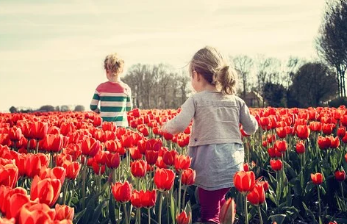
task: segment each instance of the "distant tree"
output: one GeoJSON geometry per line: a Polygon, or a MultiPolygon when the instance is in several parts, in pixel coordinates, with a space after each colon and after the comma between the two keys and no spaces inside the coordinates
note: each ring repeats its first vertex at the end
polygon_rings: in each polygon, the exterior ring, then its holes
{"type": "Polygon", "coordinates": [[[320,62],[309,62],[300,67],[298,71],[294,76],[293,82],[291,86],[289,96],[293,99],[287,99],[291,102],[290,105],[293,105],[293,102],[297,104],[298,107],[310,107],[308,106],[316,107],[320,105],[322,101],[326,101],[334,97],[337,91],[337,83],[335,77],[335,73],[326,65],[320,62]]]}
{"type": "Polygon", "coordinates": [[[288,60],[286,62],[284,69],[284,74],[283,81],[282,83],[284,87],[286,87],[287,90],[291,84],[295,74],[300,66],[305,63],[306,63],[304,59],[301,59],[297,57],[291,56],[290,56],[288,60]]]}
{"type": "Polygon", "coordinates": [[[43,105],[45,106],[41,106],[39,109],[40,111],[44,111],[48,112],[55,111],[55,110],[54,106],[50,105],[43,105]]]}
{"type": "MultiPolygon", "coordinates": [[[[266,82],[278,84],[280,82],[280,78],[279,74],[280,66],[281,64],[279,60],[275,58],[271,58],[261,55],[256,58],[256,81],[257,79],[256,91],[262,95],[263,97],[264,86],[266,82]]],[[[263,103],[265,107],[264,100],[263,102],[263,103]]]]}
{"type": "Polygon", "coordinates": [[[268,82],[264,84],[263,97],[266,101],[268,105],[268,106],[277,107],[285,107],[287,106],[286,101],[287,91],[283,85],[281,84],[276,84],[269,82],[268,82]]]}
{"type": "Polygon", "coordinates": [[[70,107],[66,105],[63,105],[60,107],[60,111],[64,112],[69,111],[71,111],[71,108],[70,107]]]}
{"type": "Polygon", "coordinates": [[[16,107],[12,106],[9,108],[10,113],[17,113],[18,111],[16,107]]]}
{"type": "Polygon", "coordinates": [[[60,111],[60,107],[58,106],[56,106],[55,109],[55,111],[60,111]]]}
{"type": "Polygon", "coordinates": [[[85,111],[85,107],[82,105],[76,105],[74,111],[79,112],[84,112],[85,111]]]}
{"type": "Polygon", "coordinates": [[[180,74],[173,68],[169,65],[164,64],[154,65],[135,64],[129,68],[123,79],[123,81],[129,85],[132,90],[133,99],[134,106],[143,109],[157,108],[161,109],[174,108],[178,108],[182,103],[182,99],[186,100],[188,89],[187,85],[189,77],[184,78],[185,76],[180,74]]]}
{"type": "Polygon", "coordinates": [[[249,78],[251,69],[252,69],[253,63],[253,59],[246,55],[238,55],[234,57],[232,57],[232,59],[235,69],[239,74],[239,82],[242,86],[242,91],[241,89],[242,95],[242,97],[245,97],[248,89],[248,86],[250,82],[249,78]]]}
{"type": "Polygon", "coordinates": [[[325,14],[321,25],[320,32],[320,36],[317,38],[316,47],[320,56],[331,66],[335,68],[336,72],[336,76],[338,85],[338,95],[341,97],[346,97],[345,79],[345,75],[347,68],[347,0],[329,0],[327,2],[325,14]]]}

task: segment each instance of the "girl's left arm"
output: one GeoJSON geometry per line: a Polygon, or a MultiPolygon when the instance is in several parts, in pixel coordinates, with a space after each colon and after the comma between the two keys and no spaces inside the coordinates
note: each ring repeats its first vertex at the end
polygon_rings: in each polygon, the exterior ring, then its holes
{"type": "Polygon", "coordinates": [[[127,96],[126,109],[126,111],[128,111],[132,110],[133,106],[132,98],[131,89],[129,88],[127,96]]]}
{"type": "Polygon", "coordinates": [[[194,101],[192,97],[191,97],[186,100],[186,102],[181,106],[181,110],[180,113],[176,115],[173,119],[169,121],[165,124],[164,125],[161,130],[164,132],[167,132],[172,134],[176,134],[180,132],[182,132],[187,128],[195,114],[195,106],[194,101]]]}

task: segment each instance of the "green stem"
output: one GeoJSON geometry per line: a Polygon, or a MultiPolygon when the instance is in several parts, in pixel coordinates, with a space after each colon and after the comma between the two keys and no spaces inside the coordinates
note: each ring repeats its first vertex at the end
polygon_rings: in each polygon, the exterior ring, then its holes
{"type": "Polygon", "coordinates": [[[148,208],[148,224],[152,223],[151,222],[151,219],[150,208],[148,208]]]}
{"type": "Polygon", "coordinates": [[[263,219],[262,218],[261,211],[260,204],[256,207],[258,207],[258,211],[259,215],[260,224],[263,224],[263,219]]]}
{"type": "Polygon", "coordinates": [[[123,203],[122,204],[124,210],[124,214],[126,222],[126,224],[129,224],[129,219],[127,211],[126,205],[127,204],[123,203]]]}
{"type": "Polygon", "coordinates": [[[162,207],[163,199],[162,192],[159,192],[159,206],[158,219],[158,223],[161,224],[162,211],[162,207]]]}
{"type": "Polygon", "coordinates": [[[83,163],[82,165],[82,190],[81,188],[82,192],[82,209],[86,208],[85,207],[85,203],[86,191],[86,174],[87,168],[83,163]]]}
{"type": "Polygon", "coordinates": [[[66,197],[69,184],[69,180],[66,180],[65,183],[63,194],[63,202],[62,202],[64,206],[66,203],[66,197]]]}
{"type": "Polygon", "coordinates": [[[179,182],[178,197],[178,203],[177,205],[179,214],[181,212],[180,207],[181,209],[181,192],[182,178],[182,173],[180,170],[179,177],[179,182]]]}
{"type": "Polygon", "coordinates": [[[321,205],[320,194],[319,185],[317,185],[318,200],[319,212],[318,210],[319,214],[319,220],[321,216],[321,205]]]}
{"type": "Polygon", "coordinates": [[[188,185],[187,187],[186,185],[186,188],[184,190],[182,202],[182,209],[184,209],[185,205],[185,198],[188,185]]]}
{"type": "Polygon", "coordinates": [[[250,223],[248,221],[248,213],[247,200],[247,196],[245,193],[244,198],[245,198],[244,202],[245,200],[244,210],[245,220],[245,224],[246,224],[250,223]]]}
{"type": "Polygon", "coordinates": [[[343,201],[344,201],[344,193],[343,186],[343,182],[341,181],[340,183],[341,193],[343,201]]]}
{"type": "Polygon", "coordinates": [[[138,208],[137,210],[137,214],[138,224],[141,224],[141,208],[138,208]]]}

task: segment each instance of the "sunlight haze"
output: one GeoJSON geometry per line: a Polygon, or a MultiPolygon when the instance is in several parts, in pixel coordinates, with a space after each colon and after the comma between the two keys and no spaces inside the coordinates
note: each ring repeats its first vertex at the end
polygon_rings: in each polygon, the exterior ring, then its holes
{"type": "Polygon", "coordinates": [[[115,52],[123,56],[127,68],[135,63],[148,64],[168,63],[178,69],[185,67],[194,53],[201,48],[207,45],[215,46],[228,55],[244,54],[252,57],[261,54],[282,59],[294,56],[310,59],[316,58],[315,44],[324,11],[325,0],[293,0],[289,1],[267,0],[258,1],[254,0],[238,1],[234,0],[222,1],[185,1],[181,0],[173,1],[131,1],[49,0],[1,0],[0,5],[0,93],[2,97],[0,105],[0,112],[7,112],[11,106],[37,109],[43,105],[59,106],[64,105],[84,105],[89,111],[89,104],[97,85],[107,80],[103,68],[103,61],[106,55],[115,52]]]}

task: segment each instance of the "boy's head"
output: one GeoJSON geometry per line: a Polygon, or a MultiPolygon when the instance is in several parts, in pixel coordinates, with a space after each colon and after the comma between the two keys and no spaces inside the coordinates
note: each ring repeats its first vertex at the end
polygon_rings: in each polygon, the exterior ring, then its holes
{"type": "Polygon", "coordinates": [[[117,75],[115,74],[119,74],[123,72],[124,62],[124,60],[120,58],[118,54],[116,53],[108,55],[107,55],[104,61],[104,67],[107,73],[117,75]]]}

